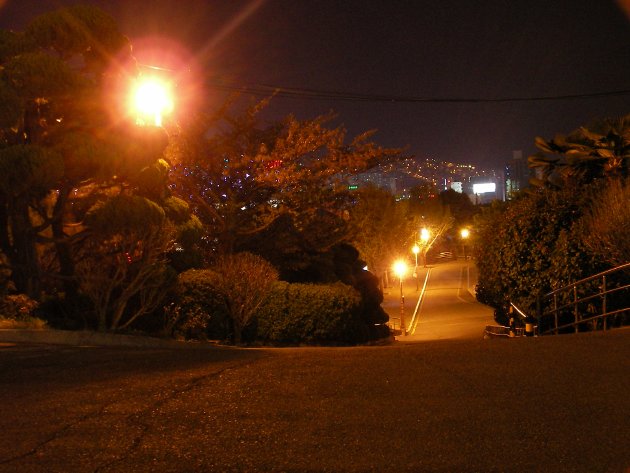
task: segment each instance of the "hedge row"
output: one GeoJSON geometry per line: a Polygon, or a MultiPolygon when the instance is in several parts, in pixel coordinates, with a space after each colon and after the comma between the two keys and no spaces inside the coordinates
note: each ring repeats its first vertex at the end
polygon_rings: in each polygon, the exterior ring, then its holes
{"type": "Polygon", "coordinates": [[[266,342],[294,344],[301,343],[354,343],[365,340],[367,328],[360,318],[361,295],[350,286],[340,283],[329,285],[322,285],[276,282],[268,297],[257,313],[258,331],[258,338],[266,342]]]}
{"type": "MultiPolygon", "coordinates": [[[[267,297],[256,313],[256,318],[244,332],[244,340],[280,344],[347,344],[364,342],[374,338],[375,331],[373,325],[362,317],[363,303],[360,293],[350,286],[340,283],[325,285],[279,282],[274,283],[267,297]]],[[[233,328],[224,302],[213,287],[214,272],[207,270],[191,270],[180,275],[176,302],[172,311],[173,320],[173,331],[187,338],[207,337],[211,339],[227,340],[231,338],[233,328]]]]}

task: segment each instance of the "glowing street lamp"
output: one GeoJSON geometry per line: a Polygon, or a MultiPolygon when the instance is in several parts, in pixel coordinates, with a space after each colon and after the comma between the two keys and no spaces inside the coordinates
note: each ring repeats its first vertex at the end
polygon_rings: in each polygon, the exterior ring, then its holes
{"type": "Polygon", "coordinates": [[[417,258],[418,254],[420,250],[419,246],[417,244],[412,247],[412,252],[415,256],[415,262],[416,268],[418,263],[417,258]]]}
{"type": "Polygon", "coordinates": [[[400,282],[400,293],[401,307],[400,322],[401,332],[405,335],[407,335],[404,319],[404,304],[403,283],[403,279],[407,271],[407,264],[403,260],[399,260],[394,263],[393,268],[394,274],[399,278],[400,282]]]}
{"type": "Polygon", "coordinates": [[[423,247],[423,265],[426,269],[426,257],[428,249],[428,242],[430,238],[430,233],[428,229],[426,228],[422,228],[420,232],[420,239],[422,243],[423,247]]]}
{"type": "Polygon", "coordinates": [[[463,228],[460,232],[460,237],[461,235],[463,249],[464,255],[464,259],[467,260],[466,247],[466,240],[470,237],[470,233],[469,229],[465,228],[463,228]]]}
{"type": "Polygon", "coordinates": [[[169,83],[156,77],[147,77],[139,79],[132,90],[130,106],[136,115],[136,124],[143,126],[154,126],[158,127],[162,126],[163,116],[172,112],[174,106],[172,96],[171,87],[169,83]]]}
{"type": "Polygon", "coordinates": [[[426,228],[422,228],[420,232],[420,237],[421,241],[425,244],[427,243],[430,237],[430,233],[428,229],[426,228]]]}
{"type": "Polygon", "coordinates": [[[415,244],[412,248],[412,253],[414,254],[415,258],[415,265],[413,277],[414,276],[416,280],[416,291],[420,290],[419,289],[418,274],[418,254],[420,251],[419,245],[415,244]]]}

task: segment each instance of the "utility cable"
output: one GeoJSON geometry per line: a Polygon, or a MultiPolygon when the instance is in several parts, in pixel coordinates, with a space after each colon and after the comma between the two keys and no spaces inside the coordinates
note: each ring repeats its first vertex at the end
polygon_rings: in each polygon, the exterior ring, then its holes
{"type": "Polygon", "coordinates": [[[209,82],[210,86],[219,90],[267,97],[272,95],[277,97],[298,99],[366,102],[413,103],[496,103],[529,102],[571,100],[621,96],[630,95],[630,89],[589,93],[522,97],[517,96],[513,97],[486,98],[446,97],[439,98],[399,95],[366,94],[349,92],[285,87],[262,84],[242,85],[242,86],[221,82],[209,82]]]}

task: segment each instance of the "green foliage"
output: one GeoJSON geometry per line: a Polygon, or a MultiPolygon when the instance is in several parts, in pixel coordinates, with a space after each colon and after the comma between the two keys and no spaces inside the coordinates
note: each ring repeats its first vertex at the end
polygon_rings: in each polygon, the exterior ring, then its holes
{"type": "Polygon", "coordinates": [[[0,298],[8,294],[10,290],[14,290],[15,286],[11,280],[11,272],[7,257],[4,253],[0,252],[0,298]]]}
{"type": "Polygon", "coordinates": [[[0,150],[0,192],[9,195],[16,196],[29,193],[40,197],[46,195],[52,184],[56,182],[63,174],[64,168],[63,161],[60,155],[49,149],[34,145],[16,145],[0,150]]]}
{"type": "Polygon", "coordinates": [[[107,56],[118,51],[128,43],[127,39],[120,33],[114,19],[109,15],[96,7],[85,5],[77,5],[71,7],[59,9],[42,15],[33,20],[28,27],[26,32],[40,48],[53,50],[64,57],[68,57],[74,54],[83,54],[88,60],[104,62],[107,56]]]}
{"type": "Polygon", "coordinates": [[[276,282],[273,287],[271,293],[257,312],[258,330],[258,337],[267,342],[286,344],[329,344],[362,342],[367,339],[367,328],[361,321],[359,315],[361,300],[359,293],[350,287],[341,283],[330,285],[292,284],[284,282],[276,282]]]}
{"type": "Polygon", "coordinates": [[[601,259],[614,266],[622,265],[630,261],[630,239],[627,232],[630,227],[630,179],[610,181],[603,192],[597,196],[595,201],[585,219],[584,226],[584,244],[601,259]]]}
{"type": "Polygon", "coordinates": [[[64,62],[44,52],[33,52],[15,57],[5,64],[3,74],[10,83],[18,92],[20,96],[25,98],[36,97],[50,97],[74,91],[84,83],[78,75],[64,62]]]}
{"type": "Polygon", "coordinates": [[[535,145],[540,149],[539,153],[529,157],[529,166],[540,170],[543,178],[538,184],[559,187],[572,183],[588,183],[602,177],[628,177],[630,168],[630,115],[622,117],[610,118],[594,122],[587,127],[581,127],[567,135],[558,135],[549,141],[537,136],[535,145]]]}
{"type": "MultiPolygon", "coordinates": [[[[173,333],[189,338],[204,338],[224,340],[232,338],[234,323],[233,307],[238,298],[244,296],[243,291],[252,292],[252,287],[259,287],[256,304],[245,303],[255,307],[254,318],[245,325],[244,339],[251,341],[257,339],[266,343],[291,344],[345,344],[360,343],[386,335],[374,329],[376,323],[382,324],[386,320],[366,311],[366,298],[358,291],[343,283],[321,285],[282,282],[277,281],[261,289],[260,277],[250,272],[238,271],[238,263],[233,273],[240,274],[241,284],[232,288],[226,288],[225,283],[231,277],[216,270],[190,270],[180,274],[174,301],[168,310],[173,333]]],[[[226,265],[214,266],[225,272],[226,265]]]]}
{"type": "MultiPolygon", "coordinates": [[[[34,19],[25,31],[17,33],[0,31],[0,213],[5,216],[0,225],[0,247],[9,260],[16,290],[40,299],[43,289],[50,293],[63,292],[71,297],[76,291],[74,269],[86,229],[82,225],[85,212],[98,200],[103,201],[125,189],[157,195],[156,186],[147,186],[141,171],[159,158],[166,145],[165,131],[140,130],[120,124],[119,115],[113,120],[110,87],[123,72],[118,61],[129,62],[128,40],[119,32],[112,17],[91,5],[57,9],[34,19]],[[48,269],[59,271],[61,278],[42,278],[48,269]]],[[[110,217],[147,224],[153,223],[155,213],[148,209],[151,215],[143,220],[116,210],[110,217]]],[[[93,225],[108,232],[107,222],[97,222],[95,214],[90,216],[93,225]]],[[[116,205],[104,206],[102,213],[111,212],[116,205]]]]}
{"type": "Polygon", "coordinates": [[[64,163],[65,177],[72,182],[80,182],[85,179],[94,178],[105,180],[111,177],[115,172],[114,164],[116,157],[116,150],[106,141],[84,131],[77,131],[73,130],[56,136],[52,148],[63,157],[64,163]]]}
{"type": "Polygon", "coordinates": [[[86,223],[94,233],[105,235],[112,235],[118,233],[132,233],[136,232],[142,234],[147,229],[161,226],[165,220],[165,212],[157,203],[142,197],[131,195],[119,195],[104,202],[100,202],[93,207],[86,217],[86,223]]]}
{"type": "Polygon", "coordinates": [[[355,193],[356,204],[350,208],[348,223],[350,230],[352,244],[358,249],[362,258],[366,261],[368,268],[376,274],[381,275],[392,262],[400,256],[400,252],[413,246],[414,238],[419,227],[419,219],[412,216],[409,208],[410,200],[397,202],[392,194],[379,188],[368,187],[355,193]]]}
{"type": "Polygon", "coordinates": [[[247,252],[231,254],[220,256],[213,266],[216,276],[214,283],[216,289],[223,299],[230,315],[232,322],[234,343],[240,343],[243,331],[250,323],[256,312],[267,295],[272,285],[278,278],[278,272],[272,265],[261,257],[247,252]]]}
{"type": "Polygon", "coordinates": [[[2,80],[0,80],[0,128],[9,128],[16,125],[22,113],[23,106],[21,100],[14,89],[8,85],[2,80]]]}
{"type": "Polygon", "coordinates": [[[142,195],[158,201],[165,193],[167,188],[169,167],[168,163],[164,159],[159,159],[144,168],[143,168],[134,180],[138,188],[138,193],[142,195]]]}
{"type": "MultiPolygon", "coordinates": [[[[199,329],[203,328],[208,338],[225,339],[232,338],[236,343],[240,343],[243,331],[250,323],[263,300],[267,297],[271,285],[277,278],[277,272],[269,263],[257,256],[246,253],[222,256],[214,265],[212,270],[189,270],[180,275],[174,308],[170,311],[181,319],[177,329],[181,331],[188,324],[192,324],[199,329]]],[[[193,336],[188,329],[188,336],[193,336]]]]}
{"type": "Polygon", "coordinates": [[[35,313],[38,307],[38,303],[24,294],[17,294],[13,295],[7,295],[0,298],[0,329],[41,329],[46,327],[46,322],[36,317],[35,313]]]}
{"type": "MultiPolygon", "coordinates": [[[[346,232],[341,215],[348,201],[347,184],[349,173],[358,172],[375,164],[378,159],[394,155],[396,151],[383,149],[369,141],[369,133],[348,140],[346,130],[341,127],[329,127],[332,116],[322,116],[309,120],[299,120],[292,116],[269,126],[262,125],[258,119],[259,112],[267,103],[254,105],[243,112],[234,114],[227,106],[214,116],[199,118],[203,126],[198,125],[194,128],[196,135],[180,135],[181,143],[168,149],[172,159],[179,162],[176,170],[177,190],[181,196],[193,196],[197,214],[207,227],[213,230],[212,241],[218,251],[230,252],[243,248],[258,254],[269,254],[252,246],[252,237],[265,231],[279,220],[284,219],[276,228],[285,228],[290,223],[292,233],[301,241],[305,251],[324,251],[346,238],[346,232]]],[[[257,242],[264,243],[266,239],[260,238],[257,242]]]]}
{"type": "Polygon", "coordinates": [[[176,225],[185,224],[189,220],[191,216],[190,212],[190,208],[187,202],[177,197],[171,196],[163,200],[162,205],[167,217],[176,225]]]}
{"type": "Polygon", "coordinates": [[[0,316],[10,319],[18,320],[32,317],[38,305],[38,303],[24,294],[17,294],[15,295],[7,295],[1,298],[0,299],[0,316]]]}
{"type": "Polygon", "coordinates": [[[0,63],[4,63],[8,59],[12,57],[34,49],[35,46],[31,38],[27,36],[23,33],[0,29],[0,63]]]}
{"type": "Polygon", "coordinates": [[[452,189],[442,192],[438,195],[438,199],[443,206],[449,209],[450,214],[453,218],[457,228],[472,224],[474,216],[477,212],[477,208],[466,194],[457,192],[452,189]]]}
{"type": "Polygon", "coordinates": [[[582,217],[589,207],[592,196],[592,188],[575,188],[556,191],[540,189],[508,204],[496,204],[483,212],[475,223],[477,242],[475,249],[479,274],[477,294],[479,300],[504,312],[509,302],[514,302],[527,313],[535,313],[537,296],[597,272],[602,268],[602,260],[594,256],[583,243],[587,237],[582,228],[582,217]]]}
{"type": "Polygon", "coordinates": [[[230,336],[231,330],[229,313],[223,297],[218,291],[215,284],[218,275],[213,270],[190,270],[179,274],[173,305],[168,308],[172,333],[186,338],[227,340],[230,336]]]}

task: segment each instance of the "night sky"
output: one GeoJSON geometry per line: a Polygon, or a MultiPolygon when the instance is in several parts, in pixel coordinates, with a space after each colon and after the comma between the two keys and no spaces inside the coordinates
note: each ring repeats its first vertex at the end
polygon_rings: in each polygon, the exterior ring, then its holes
{"type": "MultiPolygon", "coordinates": [[[[535,136],[550,138],[557,133],[567,133],[594,118],[630,114],[630,93],[615,96],[557,100],[491,102],[495,99],[586,95],[616,91],[630,91],[630,21],[620,5],[611,0],[383,0],[379,1],[359,0],[95,0],[82,2],[101,6],[118,20],[121,30],[131,38],[139,60],[163,66],[204,71],[209,83],[257,89],[262,85],[332,93],[345,99],[310,97],[274,99],[265,117],[280,117],[290,112],[304,119],[334,110],[351,134],[377,128],[376,142],[385,146],[408,147],[409,155],[495,167],[510,159],[513,150],[522,149],[526,155],[535,151],[533,143],[535,136]],[[180,59],[177,63],[149,54],[149,45],[158,43],[180,59]]],[[[22,29],[31,17],[57,6],[77,3],[57,0],[0,0],[0,28],[22,29]]],[[[209,103],[219,105],[226,92],[212,87],[209,103]]]]}

